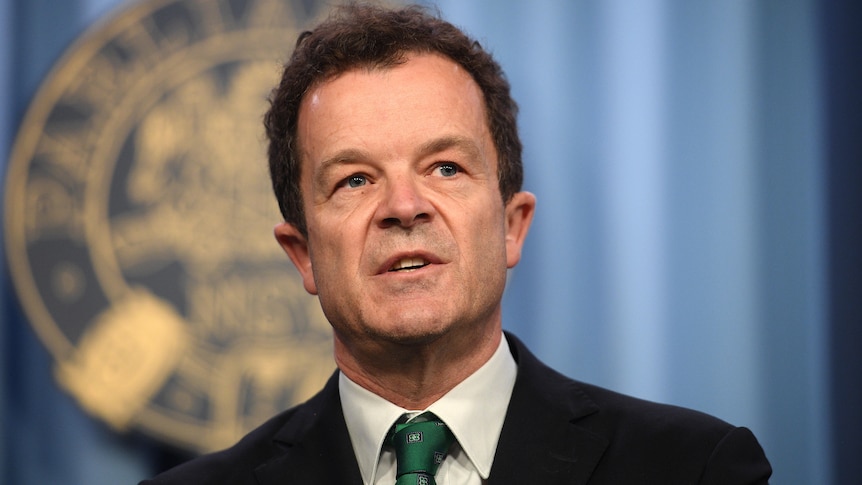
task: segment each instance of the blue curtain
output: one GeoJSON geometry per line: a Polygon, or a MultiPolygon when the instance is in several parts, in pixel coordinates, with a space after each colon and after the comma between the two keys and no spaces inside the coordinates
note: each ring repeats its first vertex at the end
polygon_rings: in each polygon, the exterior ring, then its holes
{"type": "MultiPolygon", "coordinates": [[[[504,303],[504,326],[521,336],[543,360],[571,376],[649,399],[697,408],[754,430],[775,467],[774,484],[833,484],[830,396],[842,394],[829,385],[829,286],[825,131],[818,12],[814,1],[556,1],[442,0],[436,3],[444,16],[477,37],[503,63],[521,107],[520,123],[525,149],[526,189],[538,195],[537,215],[521,264],[512,272],[504,303]]],[[[50,359],[32,334],[3,278],[0,481],[12,484],[129,484],[154,472],[160,451],[139,437],[119,436],[83,414],[53,383],[50,359]]],[[[0,146],[8,153],[14,130],[41,78],[73,39],[120,0],[12,0],[0,5],[0,112],[0,146]]]]}

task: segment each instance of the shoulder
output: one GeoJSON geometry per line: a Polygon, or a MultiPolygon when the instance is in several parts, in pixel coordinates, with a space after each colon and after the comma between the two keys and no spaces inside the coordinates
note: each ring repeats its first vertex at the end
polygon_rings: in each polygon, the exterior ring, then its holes
{"type": "Polygon", "coordinates": [[[654,402],[619,393],[609,389],[572,379],[543,364],[519,342],[510,338],[515,342],[513,352],[517,352],[519,372],[513,401],[525,401],[531,407],[544,408],[551,412],[566,416],[600,435],[613,438],[611,443],[641,440],[654,444],[669,441],[685,446],[685,439],[696,439],[700,441],[715,441],[733,428],[729,423],[707,414],[687,408],[654,402]]]}
{"type": "Polygon", "coordinates": [[[629,440],[641,439],[652,444],[669,442],[681,447],[686,447],[693,443],[685,443],[689,440],[703,444],[708,443],[716,443],[735,427],[721,419],[702,412],[682,407],[654,402],[629,396],[590,384],[575,381],[575,386],[595,403],[598,409],[590,421],[596,430],[603,431],[609,434],[624,437],[629,440]]]}
{"type": "Polygon", "coordinates": [[[255,484],[254,469],[280,453],[282,445],[274,439],[276,435],[296,414],[301,406],[281,413],[252,431],[230,448],[200,456],[167,471],[150,480],[141,482],[141,485],[158,485],[194,483],[204,485],[213,484],[255,484]]]}
{"type": "MultiPolygon", "coordinates": [[[[638,399],[585,383],[576,383],[596,404],[599,410],[592,416],[582,421],[582,425],[608,438],[608,447],[603,461],[608,464],[625,464],[626,468],[638,470],[649,476],[665,476],[669,474],[681,477],[697,478],[699,483],[767,483],[771,468],[761,446],[751,431],[744,427],[738,427],[711,415],[690,409],[638,399]]],[[[611,474],[618,473],[613,465],[605,468],[611,474]]]]}
{"type": "Polygon", "coordinates": [[[293,440],[301,438],[314,421],[320,410],[334,396],[331,396],[333,376],[328,385],[318,394],[308,401],[278,414],[250,432],[230,448],[200,456],[162,473],[150,480],[141,481],[140,485],[162,485],[195,483],[201,485],[228,484],[232,485],[257,484],[255,470],[275,458],[284,454],[291,445],[293,440]]]}
{"type": "Polygon", "coordinates": [[[749,483],[763,483],[772,471],[762,449],[753,434],[745,428],[734,426],[718,418],[699,411],[637,398],[569,378],[544,365],[517,339],[508,335],[512,351],[520,367],[510,409],[514,409],[517,419],[537,410],[547,416],[552,416],[557,423],[577,429],[578,437],[589,435],[593,442],[600,442],[605,447],[597,464],[596,474],[608,474],[611,484],[629,477],[617,475],[622,470],[636,471],[641,476],[658,480],[681,479],[699,483],[738,483],[736,476],[755,477],[749,483]]]}
{"type": "Polygon", "coordinates": [[[538,406],[594,424],[597,431],[618,432],[628,429],[651,435],[672,434],[699,429],[702,433],[721,435],[733,427],[726,422],[707,414],[690,409],[641,399],[567,377],[541,362],[515,337],[507,335],[513,353],[519,365],[516,391],[523,395],[513,397],[513,400],[527,398],[532,406],[538,406]]]}

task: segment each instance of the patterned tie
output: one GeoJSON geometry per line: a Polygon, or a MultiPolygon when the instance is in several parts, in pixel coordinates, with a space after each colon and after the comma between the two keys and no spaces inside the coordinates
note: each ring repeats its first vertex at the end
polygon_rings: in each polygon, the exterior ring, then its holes
{"type": "Polygon", "coordinates": [[[387,443],[395,449],[397,464],[396,485],[437,485],[434,477],[438,468],[445,458],[450,446],[455,441],[454,436],[447,426],[432,413],[427,412],[418,416],[409,422],[394,425],[387,439],[387,443]]]}

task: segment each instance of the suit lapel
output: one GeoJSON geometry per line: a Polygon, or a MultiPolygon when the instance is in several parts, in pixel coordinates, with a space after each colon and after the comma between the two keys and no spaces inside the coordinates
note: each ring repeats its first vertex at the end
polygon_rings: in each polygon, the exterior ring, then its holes
{"type": "Polygon", "coordinates": [[[577,425],[579,420],[598,411],[598,407],[578,388],[576,383],[548,368],[534,357],[518,339],[507,333],[513,355],[518,362],[518,374],[492,468],[489,482],[495,485],[506,484],[541,483],[545,485],[558,484],[586,484],[589,478],[608,445],[609,440],[577,425]]]}
{"type": "Polygon", "coordinates": [[[338,392],[338,372],[336,372],[321,392],[300,408],[297,412],[276,435],[274,440],[285,448],[285,452],[257,468],[254,473],[260,485],[317,485],[324,483],[351,485],[361,485],[361,477],[344,419],[338,392]]]}

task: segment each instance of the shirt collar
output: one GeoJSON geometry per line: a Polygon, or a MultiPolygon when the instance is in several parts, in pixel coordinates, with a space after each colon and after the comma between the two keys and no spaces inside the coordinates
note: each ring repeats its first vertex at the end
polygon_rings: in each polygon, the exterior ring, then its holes
{"type": "MultiPolygon", "coordinates": [[[[445,422],[454,434],[459,444],[483,478],[488,478],[517,372],[517,366],[510,352],[504,336],[492,357],[479,369],[426,409],[432,412],[445,422]]],[[[345,419],[364,483],[372,483],[383,443],[391,426],[403,413],[416,411],[401,408],[363,388],[340,372],[339,389],[345,419]]]]}

